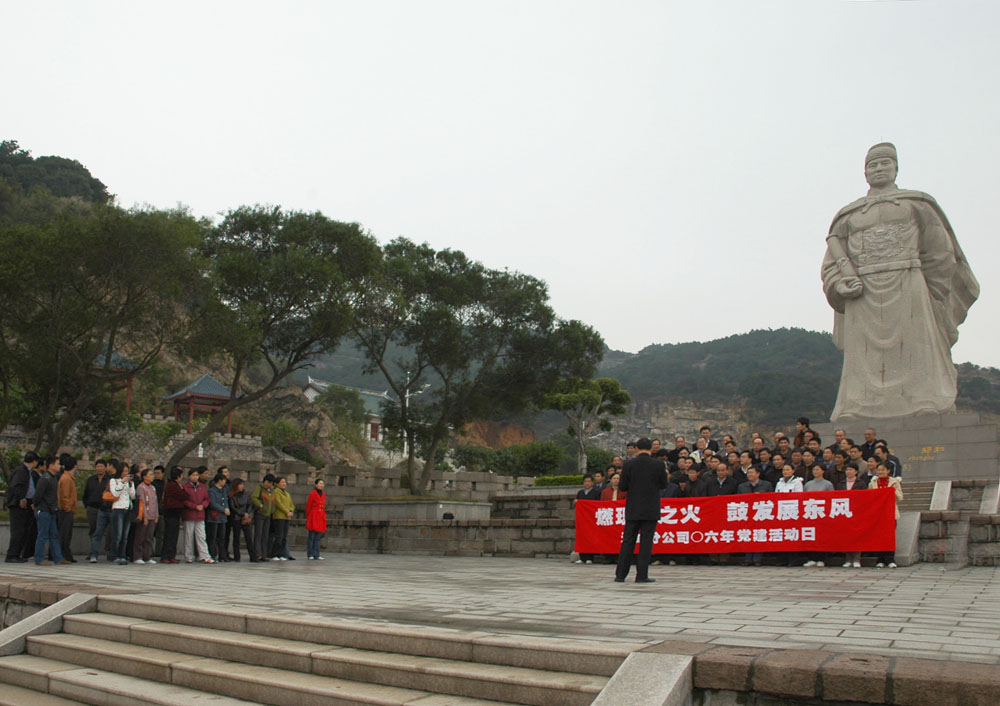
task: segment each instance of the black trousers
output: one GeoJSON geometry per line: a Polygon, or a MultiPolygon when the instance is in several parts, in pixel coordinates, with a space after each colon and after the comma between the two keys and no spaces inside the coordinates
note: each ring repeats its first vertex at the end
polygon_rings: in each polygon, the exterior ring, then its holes
{"type": "Polygon", "coordinates": [[[270,539],[271,517],[260,513],[255,513],[253,525],[253,550],[250,556],[259,561],[269,559],[270,547],[270,539]]]}
{"type": "MultiPolygon", "coordinates": [[[[26,543],[28,532],[29,520],[34,520],[31,508],[23,509],[16,504],[9,508],[10,518],[10,540],[7,553],[7,558],[16,559],[22,558],[26,543]]],[[[33,557],[34,547],[32,543],[31,551],[33,557]]]]}
{"type": "Polygon", "coordinates": [[[289,524],[289,520],[272,519],[271,524],[271,546],[270,557],[287,557],[286,547],[289,524]]]}
{"type": "Polygon", "coordinates": [[[72,555],[71,548],[73,529],[74,513],[60,510],[57,516],[59,541],[64,559],[70,561],[74,560],[72,555]]]}
{"type": "Polygon", "coordinates": [[[636,579],[643,579],[648,578],[648,568],[651,560],[653,540],[657,520],[626,521],[621,547],[618,558],[616,573],[616,578],[625,579],[630,570],[637,537],[641,537],[639,544],[639,552],[636,562],[636,579]]]}
{"type": "Polygon", "coordinates": [[[241,561],[240,546],[240,537],[242,533],[248,556],[251,561],[255,559],[253,547],[253,533],[252,524],[243,524],[239,520],[229,523],[232,537],[232,557],[234,561],[241,561]]]}
{"type": "Polygon", "coordinates": [[[205,522],[206,527],[207,543],[209,548],[209,552],[212,558],[218,561],[225,556],[226,548],[224,545],[225,528],[226,522],[205,522]]]}
{"type": "Polygon", "coordinates": [[[21,555],[23,559],[33,559],[34,555],[34,549],[37,539],[37,524],[34,509],[30,504],[27,509],[28,517],[24,538],[24,545],[21,555]]]}
{"type": "Polygon", "coordinates": [[[172,560],[176,559],[178,541],[181,518],[180,513],[172,514],[163,516],[164,525],[163,540],[161,551],[161,560],[164,559],[172,560]]]}
{"type": "Polygon", "coordinates": [[[224,559],[230,556],[229,552],[230,540],[232,532],[232,524],[227,516],[227,520],[225,524],[224,536],[224,540],[222,544],[222,555],[224,559]]]}

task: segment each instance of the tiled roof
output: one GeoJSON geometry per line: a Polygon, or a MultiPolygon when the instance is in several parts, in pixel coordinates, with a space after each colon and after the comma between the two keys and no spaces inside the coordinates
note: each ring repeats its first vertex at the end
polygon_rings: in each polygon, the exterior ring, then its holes
{"type": "Polygon", "coordinates": [[[227,399],[231,398],[231,390],[225,386],[209,374],[205,374],[197,380],[174,393],[163,398],[163,399],[168,400],[189,395],[194,396],[207,396],[218,397],[227,399]]]}
{"type": "MultiPolygon", "coordinates": [[[[381,403],[388,397],[386,392],[378,392],[341,385],[342,387],[356,391],[359,395],[364,405],[366,413],[377,418],[381,416],[381,403]]],[[[322,392],[326,390],[330,387],[331,383],[308,376],[306,387],[310,386],[322,392]]]]}

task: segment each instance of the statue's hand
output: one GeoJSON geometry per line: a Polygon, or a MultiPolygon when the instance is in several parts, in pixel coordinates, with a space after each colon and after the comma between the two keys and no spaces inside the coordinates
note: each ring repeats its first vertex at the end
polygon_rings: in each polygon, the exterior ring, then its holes
{"type": "Polygon", "coordinates": [[[863,286],[861,280],[856,277],[849,277],[841,280],[835,284],[834,290],[840,296],[847,299],[851,299],[859,297],[863,292],[863,286]]]}

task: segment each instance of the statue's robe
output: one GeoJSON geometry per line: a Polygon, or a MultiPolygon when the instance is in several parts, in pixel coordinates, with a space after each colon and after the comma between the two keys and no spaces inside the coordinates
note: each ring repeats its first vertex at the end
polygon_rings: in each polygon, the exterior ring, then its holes
{"type": "Polygon", "coordinates": [[[834,341],[844,352],[844,365],[833,420],[851,416],[880,418],[906,416],[917,413],[954,411],[957,375],[949,352],[958,335],[958,328],[979,293],[979,286],[942,210],[930,195],[914,191],[896,190],[863,198],[840,210],[831,225],[830,238],[836,238],[863,284],[860,298],[843,298],[834,288],[845,276],[829,246],[822,267],[824,291],[835,312],[834,341]]]}

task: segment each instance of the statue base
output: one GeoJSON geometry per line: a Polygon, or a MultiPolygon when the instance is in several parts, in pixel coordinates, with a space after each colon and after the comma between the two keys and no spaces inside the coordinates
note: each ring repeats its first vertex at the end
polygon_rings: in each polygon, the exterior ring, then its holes
{"type": "Polygon", "coordinates": [[[864,440],[864,431],[868,428],[874,429],[878,438],[886,440],[892,454],[898,457],[903,465],[903,480],[913,481],[1000,479],[1000,428],[995,424],[983,424],[978,414],[924,414],[906,417],[861,419],[813,425],[814,430],[820,435],[824,447],[833,443],[835,429],[844,429],[848,437],[860,445],[864,440]]]}

